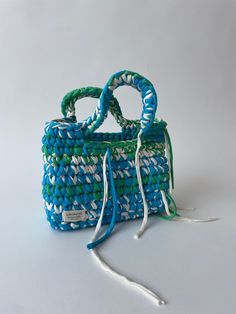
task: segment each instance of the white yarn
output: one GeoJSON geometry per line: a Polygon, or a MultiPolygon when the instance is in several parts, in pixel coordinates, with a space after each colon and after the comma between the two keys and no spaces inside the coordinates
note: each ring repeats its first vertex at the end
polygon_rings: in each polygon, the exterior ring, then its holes
{"type": "Polygon", "coordinates": [[[171,213],[170,213],[168,204],[165,193],[163,190],[160,190],[162,197],[163,202],[164,204],[165,210],[168,216],[171,216],[171,213]]]}
{"type": "MultiPolygon", "coordinates": [[[[152,291],[144,286],[128,278],[120,273],[116,271],[109,265],[103,259],[98,253],[97,249],[93,248],[91,251],[94,258],[101,268],[108,273],[118,280],[124,283],[128,286],[134,288],[151,300],[157,305],[161,305],[166,303],[162,298],[152,291]]],[[[137,147],[135,157],[135,164],[139,186],[143,200],[144,208],[144,214],[142,222],[140,228],[134,238],[139,238],[144,231],[147,223],[148,217],[148,206],[146,200],[141,178],[140,167],[139,152],[141,145],[141,138],[142,130],[138,133],[137,142],[137,147]]],[[[106,172],[106,164],[108,152],[104,155],[103,164],[103,172],[104,188],[104,192],[103,203],[101,213],[98,221],[93,235],[91,241],[96,241],[98,235],[101,228],[102,221],[104,214],[105,207],[108,199],[108,184],[106,172]]],[[[177,220],[191,222],[206,222],[218,220],[216,218],[202,219],[194,219],[186,217],[180,217],[178,216],[172,219],[177,220]]],[[[160,190],[167,215],[171,215],[165,193],[163,190],[160,190]]]]}
{"type": "Polygon", "coordinates": [[[100,216],[95,229],[93,236],[91,240],[91,242],[93,242],[95,241],[100,230],[104,213],[105,208],[108,198],[108,184],[106,172],[106,164],[108,152],[106,152],[103,159],[103,173],[104,187],[104,191],[103,202],[100,216]]]}
{"type": "MultiPolygon", "coordinates": [[[[135,164],[138,182],[140,191],[142,196],[144,208],[144,213],[142,223],[139,230],[138,231],[134,237],[136,239],[138,239],[143,233],[145,229],[148,219],[148,206],[145,195],[143,187],[141,175],[140,170],[140,164],[139,153],[141,146],[141,140],[142,130],[139,131],[137,138],[137,147],[135,155],[135,164]]],[[[162,197],[166,212],[168,216],[171,216],[169,209],[168,203],[166,199],[165,193],[162,189],[160,192],[161,192],[162,197]]],[[[169,148],[166,136],[165,134],[165,138],[167,157],[168,161],[170,168],[171,166],[170,159],[169,148]]],[[[170,175],[170,185],[169,183],[170,188],[170,192],[172,192],[171,185],[172,187],[171,180],[171,173],[170,175]]]]}
{"type": "MultiPolygon", "coordinates": [[[[155,293],[144,286],[128,278],[120,273],[116,271],[104,261],[98,253],[97,249],[93,248],[91,251],[94,258],[101,268],[107,272],[115,278],[121,281],[129,286],[134,288],[150,299],[158,305],[165,304],[165,301],[159,296],[155,293]]],[[[106,167],[107,153],[106,153],[103,160],[103,167],[104,189],[104,194],[103,203],[102,207],[101,214],[98,221],[93,235],[91,240],[92,242],[96,240],[99,232],[101,228],[101,225],[104,213],[105,206],[108,198],[108,185],[106,173],[106,167]]]]}
{"type": "Polygon", "coordinates": [[[200,219],[193,218],[180,216],[177,216],[173,218],[173,220],[178,221],[184,221],[194,223],[198,223],[211,222],[219,220],[219,219],[214,217],[210,218],[200,219]]]}
{"type": "Polygon", "coordinates": [[[157,305],[161,305],[166,303],[162,298],[152,291],[144,286],[130,279],[116,271],[103,260],[99,254],[98,255],[97,249],[91,249],[93,256],[102,269],[109,273],[111,275],[115,278],[129,286],[134,288],[140,292],[145,296],[151,300],[157,305]]]}
{"type": "MultiPolygon", "coordinates": [[[[173,219],[173,220],[178,221],[183,221],[195,223],[199,223],[210,222],[216,221],[219,219],[217,218],[210,218],[200,219],[187,217],[181,216],[175,216],[173,219]]],[[[166,197],[165,192],[161,190],[162,197],[166,212],[168,216],[171,216],[171,212],[170,214],[168,203],[166,197]]],[[[195,210],[195,208],[185,208],[179,209],[181,208],[176,208],[176,210],[195,210]]]]}
{"type": "Polygon", "coordinates": [[[139,187],[142,197],[144,208],[144,212],[142,222],[140,227],[134,238],[137,239],[142,235],[145,229],[148,219],[148,207],[144,191],[142,181],[140,170],[139,149],[140,151],[141,145],[141,141],[142,129],[141,129],[138,134],[137,139],[137,147],[135,155],[135,164],[137,176],[139,187]]]}

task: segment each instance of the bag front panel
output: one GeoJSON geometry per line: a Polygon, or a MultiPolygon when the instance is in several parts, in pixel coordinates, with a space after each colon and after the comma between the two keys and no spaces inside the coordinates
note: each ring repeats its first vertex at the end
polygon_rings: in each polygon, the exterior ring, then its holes
{"type": "MultiPolygon", "coordinates": [[[[111,149],[111,166],[117,195],[118,211],[116,216],[117,221],[129,220],[143,217],[143,203],[137,179],[135,165],[135,155],[137,140],[130,139],[137,130],[128,131],[120,133],[94,133],[94,137],[83,138],[82,134],[79,129],[75,131],[63,123],[52,122],[46,125],[43,141],[44,168],[43,185],[43,194],[47,218],[51,226],[56,229],[67,230],[83,228],[96,225],[101,211],[104,191],[102,162],[107,148],[111,149]],[[75,211],[82,214],[70,220],[65,214],[73,214],[75,211]]],[[[140,167],[143,185],[149,209],[149,214],[164,211],[164,207],[160,190],[169,191],[169,169],[167,160],[165,156],[165,142],[163,129],[156,124],[147,136],[143,138],[140,153],[140,167]]],[[[109,223],[112,215],[112,200],[110,192],[104,215],[103,223],[109,223]]]]}

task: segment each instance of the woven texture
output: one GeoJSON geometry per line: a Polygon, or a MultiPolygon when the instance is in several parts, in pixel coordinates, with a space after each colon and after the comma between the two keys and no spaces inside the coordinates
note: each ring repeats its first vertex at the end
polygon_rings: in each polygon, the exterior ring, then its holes
{"type": "MultiPolygon", "coordinates": [[[[139,218],[143,217],[143,201],[139,188],[135,166],[135,153],[137,145],[137,134],[143,129],[142,144],[139,154],[142,182],[150,214],[157,213],[163,213],[165,209],[162,197],[161,190],[168,194],[170,187],[170,165],[166,153],[166,133],[166,123],[154,118],[157,105],[157,98],[152,84],[140,75],[127,71],[121,71],[111,77],[104,89],[89,87],[72,91],[65,96],[62,102],[62,111],[64,118],[47,122],[44,129],[43,144],[42,150],[44,163],[43,192],[44,203],[48,221],[54,229],[69,230],[79,229],[96,225],[101,212],[103,200],[103,172],[102,165],[104,156],[108,147],[110,151],[112,172],[117,196],[117,205],[116,221],[121,221],[139,218]],[[124,118],[118,103],[113,96],[113,89],[123,85],[129,85],[140,91],[143,103],[142,119],[133,121],[124,118]],[[75,115],[75,103],[79,98],[88,97],[100,98],[95,113],[82,122],[77,122],[75,115]],[[107,116],[108,110],[112,113],[122,128],[121,133],[100,133],[94,132],[102,123],[107,116]],[[78,221],[65,221],[63,212],[77,211],[83,213],[78,221]]],[[[111,222],[112,212],[112,197],[109,193],[102,223],[105,224],[111,222]]]]}

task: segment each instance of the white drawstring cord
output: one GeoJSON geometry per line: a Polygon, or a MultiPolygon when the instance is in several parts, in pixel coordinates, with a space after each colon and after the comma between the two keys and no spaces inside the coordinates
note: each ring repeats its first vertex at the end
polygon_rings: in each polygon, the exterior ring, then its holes
{"type": "Polygon", "coordinates": [[[105,208],[108,198],[108,184],[106,172],[106,165],[108,152],[106,150],[106,152],[103,159],[103,173],[104,187],[104,191],[103,202],[100,216],[95,229],[93,236],[91,240],[91,242],[93,242],[95,241],[100,230],[104,213],[105,208]]]}
{"type": "Polygon", "coordinates": [[[141,141],[142,129],[141,129],[138,134],[137,139],[137,147],[135,155],[135,164],[137,176],[139,187],[142,197],[144,209],[143,219],[140,227],[138,231],[135,235],[134,238],[137,239],[142,235],[145,229],[148,219],[148,207],[144,191],[142,181],[140,170],[139,149],[140,151],[141,145],[141,141]]]}
{"type": "MultiPolygon", "coordinates": [[[[172,170],[171,168],[172,166],[170,158],[170,148],[167,136],[165,132],[164,131],[165,145],[165,154],[168,162],[169,168],[169,194],[171,195],[173,191],[172,186],[172,170]]],[[[214,218],[198,219],[187,217],[179,216],[177,216],[173,218],[173,220],[178,221],[183,221],[197,223],[210,222],[218,220],[218,218],[214,218]]],[[[168,216],[171,216],[171,212],[170,214],[168,203],[166,199],[165,192],[163,191],[161,191],[162,197],[166,212],[168,216]]],[[[195,208],[180,208],[176,207],[176,210],[186,210],[184,211],[191,210],[195,210],[195,208]]]]}
{"type": "MultiPolygon", "coordinates": [[[[101,268],[108,273],[120,281],[134,288],[140,292],[145,296],[154,302],[158,305],[161,305],[166,303],[162,298],[155,293],[144,286],[130,279],[118,272],[114,270],[111,266],[106,263],[98,253],[97,249],[93,248],[92,247],[91,251],[94,258],[101,268]]],[[[139,186],[143,200],[144,208],[144,213],[143,220],[141,226],[136,235],[135,238],[139,238],[144,231],[147,223],[148,217],[148,206],[146,200],[141,177],[140,169],[139,152],[141,145],[141,137],[142,131],[140,131],[137,138],[137,147],[135,157],[135,163],[137,175],[139,186]]],[[[91,241],[92,242],[96,241],[98,235],[100,231],[105,209],[106,204],[108,200],[108,184],[106,172],[106,164],[107,160],[108,152],[104,155],[103,164],[104,193],[102,208],[101,213],[99,218],[93,235],[91,241]]],[[[178,220],[190,222],[206,222],[218,220],[216,218],[202,219],[192,219],[192,218],[176,216],[172,220],[178,220]]],[[[165,193],[162,189],[161,193],[165,209],[168,216],[172,216],[171,215],[165,193]]]]}
{"type": "MultiPolygon", "coordinates": [[[[91,251],[94,258],[101,268],[112,275],[112,276],[128,285],[129,286],[135,288],[140,291],[143,295],[147,297],[153,301],[158,305],[165,304],[165,301],[159,296],[155,293],[144,286],[130,279],[116,271],[110,266],[106,263],[98,253],[97,249],[94,248],[89,251],[91,251]]],[[[108,185],[106,173],[106,167],[107,153],[106,153],[103,160],[103,168],[104,190],[104,195],[102,208],[100,216],[95,229],[94,233],[92,237],[91,242],[96,241],[99,232],[101,228],[102,220],[103,219],[105,206],[107,202],[108,196],[108,185]]]]}
{"type": "Polygon", "coordinates": [[[215,217],[210,218],[200,219],[193,218],[180,216],[177,216],[173,218],[173,220],[178,221],[183,221],[195,223],[198,223],[211,222],[219,220],[218,218],[213,218],[215,217]]]}
{"type": "MultiPolygon", "coordinates": [[[[142,196],[144,208],[144,213],[142,223],[137,233],[135,234],[134,238],[137,239],[142,235],[145,229],[148,219],[148,206],[145,195],[143,187],[141,175],[140,170],[140,166],[139,153],[141,146],[141,140],[142,130],[139,131],[137,138],[137,147],[135,155],[135,164],[138,182],[140,191],[142,196]]],[[[166,199],[165,192],[162,190],[160,190],[162,197],[165,209],[168,216],[171,216],[169,209],[168,203],[166,199]]],[[[170,152],[169,151],[169,149],[167,139],[165,139],[166,147],[166,151],[170,152]]],[[[171,173],[170,176],[170,181],[169,185],[171,190],[172,183],[171,178],[171,173]]],[[[171,168],[170,157],[169,157],[168,158],[168,162],[171,168]]],[[[168,152],[168,157],[169,155],[169,153],[168,152]]]]}
{"type": "Polygon", "coordinates": [[[116,271],[104,261],[98,253],[96,248],[91,250],[93,255],[93,256],[99,264],[101,268],[116,278],[120,281],[128,285],[129,286],[134,288],[140,291],[142,294],[150,299],[156,303],[154,304],[161,305],[167,303],[159,296],[155,293],[144,286],[130,279],[116,271]]]}
{"type": "Polygon", "coordinates": [[[169,206],[166,198],[165,192],[162,190],[160,190],[162,197],[163,202],[164,204],[165,210],[168,216],[171,216],[171,214],[169,210],[169,206]]]}
{"type": "MultiPolygon", "coordinates": [[[[200,219],[188,217],[176,215],[176,216],[172,218],[172,220],[177,221],[183,221],[195,223],[199,223],[210,222],[216,221],[219,219],[217,218],[204,218],[200,219]]],[[[166,212],[168,216],[171,216],[171,212],[170,214],[168,203],[166,197],[165,192],[161,190],[162,197],[166,212]]],[[[186,210],[184,211],[191,210],[195,210],[195,208],[183,208],[181,209],[176,207],[176,211],[181,210],[186,210]]]]}

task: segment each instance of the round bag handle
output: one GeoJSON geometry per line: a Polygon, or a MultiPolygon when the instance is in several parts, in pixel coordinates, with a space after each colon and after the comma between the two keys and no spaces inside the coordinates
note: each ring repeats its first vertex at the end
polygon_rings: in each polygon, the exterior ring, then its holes
{"type": "MultiPolygon", "coordinates": [[[[130,86],[134,88],[140,92],[142,99],[143,107],[140,122],[141,129],[143,133],[147,132],[153,123],[154,120],[158,102],[156,93],[154,88],[151,82],[139,74],[128,70],[123,70],[112,75],[107,83],[104,88],[100,96],[98,104],[95,111],[101,117],[100,121],[105,118],[110,107],[110,103],[113,98],[113,91],[117,88],[125,85],[130,86]]],[[[88,132],[93,132],[97,127],[97,122],[94,118],[94,121],[88,127],[88,132]]]]}
{"type": "MultiPolygon", "coordinates": [[[[75,108],[75,104],[77,100],[81,99],[86,97],[99,98],[102,92],[102,88],[94,87],[88,86],[90,87],[84,87],[79,89],[75,89],[67,93],[63,98],[61,105],[61,111],[64,117],[69,118],[73,118],[76,122],[75,108]]],[[[121,109],[117,100],[114,96],[111,96],[109,104],[109,110],[116,120],[120,125],[126,125],[128,120],[123,117],[121,109]]],[[[94,130],[98,128],[102,123],[106,117],[107,113],[102,115],[97,109],[94,114],[83,121],[84,123],[84,127],[87,128],[92,124],[94,130]]]]}

